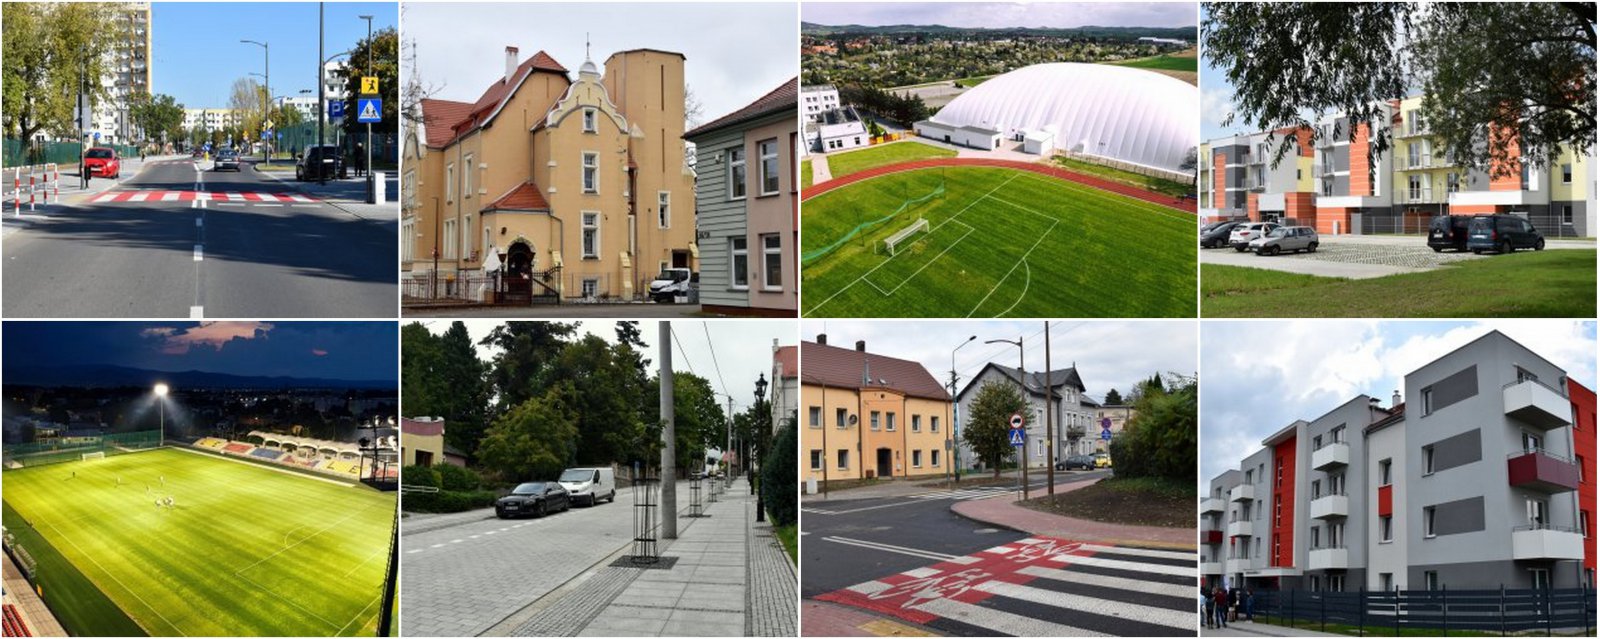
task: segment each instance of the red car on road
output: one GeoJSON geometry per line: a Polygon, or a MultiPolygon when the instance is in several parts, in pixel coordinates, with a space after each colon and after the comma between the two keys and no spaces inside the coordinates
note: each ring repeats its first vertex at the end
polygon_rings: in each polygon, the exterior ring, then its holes
{"type": "Polygon", "coordinates": [[[115,179],[120,176],[120,161],[114,149],[105,147],[93,147],[86,152],[83,164],[89,176],[109,177],[115,179]]]}

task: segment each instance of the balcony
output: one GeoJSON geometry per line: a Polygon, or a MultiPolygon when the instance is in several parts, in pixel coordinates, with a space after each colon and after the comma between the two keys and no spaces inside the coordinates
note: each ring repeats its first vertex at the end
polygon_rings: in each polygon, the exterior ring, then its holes
{"type": "Polygon", "coordinates": [[[1506,385],[1503,389],[1503,399],[1505,407],[1505,414],[1530,426],[1547,430],[1564,427],[1571,425],[1571,405],[1563,394],[1535,379],[1528,379],[1506,385]]]}
{"type": "Polygon", "coordinates": [[[1349,443],[1344,442],[1331,442],[1312,452],[1311,460],[1312,468],[1321,471],[1332,467],[1349,465],[1350,451],[1349,443]]]}
{"type": "Polygon", "coordinates": [[[1224,562],[1224,568],[1227,574],[1241,574],[1249,569],[1250,563],[1249,559],[1229,559],[1224,562]]]}
{"type": "Polygon", "coordinates": [[[1584,556],[1582,535],[1572,529],[1547,527],[1533,527],[1525,526],[1512,529],[1513,560],[1579,560],[1584,556]]]}
{"type": "Polygon", "coordinates": [[[1232,488],[1229,492],[1229,502],[1255,501],[1255,493],[1253,485],[1249,484],[1242,484],[1232,488]]]}
{"type": "Polygon", "coordinates": [[[1307,565],[1307,570],[1336,570],[1349,568],[1349,559],[1348,550],[1342,546],[1335,548],[1312,549],[1309,553],[1307,565]]]}
{"type": "Polygon", "coordinates": [[[1249,520],[1239,520],[1228,523],[1226,531],[1229,537],[1254,536],[1253,529],[1253,522],[1249,520]]]}
{"type": "Polygon", "coordinates": [[[1208,529],[1201,529],[1201,543],[1206,544],[1221,544],[1224,540],[1224,531],[1219,529],[1208,529]]]}
{"type": "Polygon", "coordinates": [[[1512,453],[1507,459],[1509,485],[1516,488],[1523,488],[1551,494],[1568,492],[1578,489],[1580,471],[1578,465],[1566,458],[1540,450],[1512,453]]]}
{"type": "Polygon", "coordinates": [[[1204,514],[1216,512],[1225,512],[1226,508],[1226,503],[1220,498],[1216,497],[1212,497],[1201,500],[1200,505],[1200,512],[1204,514]]]}
{"type": "Polygon", "coordinates": [[[1349,501],[1347,495],[1326,495],[1311,501],[1309,506],[1310,518],[1317,519],[1341,518],[1349,516],[1349,501]]]}
{"type": "Polygon", "coordinates": [[[1223,562],[1212,561],[1214,562],[1202,562],[1200,565],[1202,575],[1223,575],[1223,562]]]}

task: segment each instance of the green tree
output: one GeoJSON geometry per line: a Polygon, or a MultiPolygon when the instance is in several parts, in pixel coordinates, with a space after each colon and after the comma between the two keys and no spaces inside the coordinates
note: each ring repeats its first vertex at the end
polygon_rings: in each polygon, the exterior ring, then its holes
{"type": "Polygon", "coordinates": [[[334,76],[344,80],[350,89],[347,93],[345,111],[348,115],[343,120],[343,128],[347,136],[360,136],[366,132],[366,124],[358,123],[356,117],[361,77],[369,75],[379,78],[379,96],[382,100],[382,122],[372,123],[372,132],[377,133],[394,133],[398,130],[399,52],[397,31],[391,27],[373,32],[370,42],[364,37],[352,47],[349,62],[333,71],[334,76]]]}
{"type": "Polygon", "coordinates": [[[654,411],[653,397],[646,399],[651,382],[638,365],[637,353],[630,346],[609,343],[597,336],[587,335],[581,339],[566,345],[540,376],[554,383],[572,383],[573,389],[569,401],[580,422],[576,450],[578,463],[599,464],[644,458],[649,459],[638,446],[645,440],[645,427],[654,411]]]}
{"type": "Polygon", "coordinates": [[[794,524],[797,520],[797,491],[798,481],[797,434],[794,425],[783,428],[775,437],[771,454],[762,462],[760,483],[762,504],[773,524],[778,526],[794,524]]]}
{"type": "Polygon", "coordinates": [[[1135,413],[1111,444],[1110,453],[1118,477],[1156,477],[1178,482],[1192,482],[1197,470],[1197,383],[1194,379],[1173,375],[1171,382],[1160,386],[1146,383],[1140,397],[1134,405],[1135,413]],[[1172,391],[1164,390],[1169,385],[1172,391]]]}
{"type": "Polygon", "coordinates": [[[164,94],[151,95],[147,93],[133,97],[130,110],[130,118],[136,127],[143,131],[146,140],[156,140],[164,143],[181,138],[183,134],[182,125],[184,117],[184,105],[177,103],[172,96],[164,94]]]}
{"type": "Polygon", "coordinates": [[[567,401],[568,385],[561,385],[540,398],[525,401],[495,421],[488,431],[480,447],[480,458],[486,467],[494,471],[502,481],[513,482],[535,479],[554,479],[575,457],[574,443],[577,439],[578,421],[567,401]]]}
{"type": "Polygon", "coordinates": [[[0,13],[4,26],[0,44],[0,83],[3,87],[3,104],[0,108],[5,133],[30,141],[42,132],[75,139],[82,133],[74,117],[80,88],[95,102],[108,95],[99,80],[108,69],[111,58],[107,56],[125,22],[114,19],[115,6],[111,3],[6,3],[0,13]]]}
{"type": "Polygon", "coordinates": [[[575,331],[575,323],[512,321],[497,326],[478,343],[498,350],[492,359],[489,377],[494,395],[502,409],[517,405],[539,394],[544,386],[540,374],[549,363],[565,346],[575,331]]]}
{"type": "Polygon", "coordinates": [[[1119,392],[1114,387],[1105,393],[1103,404],[1106,405],[1122,405],[1123,399],[1119,392]]]}
{"type": "MultiPolygon", "coordinates": [[[[1279,3],[1209,3],[1200,29],[1206,58],[1234,87],[1232,120],[1266,131],[1310,125],[1317,114],[1347,113],[1352,123],[1370,123],[1373,157],[1392,147],[1393,129],[1384,118],[1388,101],[1404,96],[1420,85],[1423,95],[1422,112],[1436,146],[1460,166],[1491,170],[1498,176],[1520,172],[1520,163],[1507,161],[1515,150],[1536,166],[1547,166],[1566,144],[1587,149],[1596,137],[1595,96],[1596,7],[1594,3],[1279,3]]],[[[1294,136],[1283,136],[1274,150],[1274,164],[1292,149],[1294,136]]],[[[1353,125],[1331,135],[1353,140],[1357,131],[1353,125]]],[[[1320,141],[1325,133],[1312,127],[1308,134],[1320,141]]]]}
{"type": "Polygon", "coordinates": [[[402,397],[406,414],[416,416],[436,416],[444,418],[446,443],[468,454],[475,455],[489,420],[490,389],[486,380],[486,366],[478,357],[473,343],[463,323],[457,320],[441,335],[432,335],[422,324],[414,322],[402,327],[402,397]]]}
{"type": "Polygon", "coordinates": [[[1031,426],[1034,420],[1018,387],[1010,382],[987,381],[980,388],[962,424],[962,437],[977,457],[992,466],[995,477],[999,477],[1001,465],[1015,455],[1015,449],[1010,445],[1008,435],[1010,418],[1013,414],[1022,413],[1026,426],[1031,426]]]}
{"type": "MultiPolygon", "coordinates": [[[[675,462],[681,472],[700,468],[706,448],[715,444],[715,437],[725,432],[725,415],[708,380],[692,373],[684,371],[674,371],[674,423],[676,451],[675,462]]],[[[659,397],[659,378],[652,377],[649,397],[659,397]]],[[[653,404],[650,414],[655,422],[660,420],[659,400],[653,404]]]]}

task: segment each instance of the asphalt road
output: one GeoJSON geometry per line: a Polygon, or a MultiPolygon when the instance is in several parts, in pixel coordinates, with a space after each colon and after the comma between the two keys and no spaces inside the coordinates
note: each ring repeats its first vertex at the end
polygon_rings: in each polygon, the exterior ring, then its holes
{"type": "Polygon", "coordinates": [[[6,317],[278,318],[293,317],[394,317],[396,313],[397,229],[393,223],[366,221],[292,191],[291,187],[247,169],[221,173],[209,170],[211,164],[184,159],[149,163],[141,172],[114,189],[39,220],[4,240],[3,304],[6,317]]]}

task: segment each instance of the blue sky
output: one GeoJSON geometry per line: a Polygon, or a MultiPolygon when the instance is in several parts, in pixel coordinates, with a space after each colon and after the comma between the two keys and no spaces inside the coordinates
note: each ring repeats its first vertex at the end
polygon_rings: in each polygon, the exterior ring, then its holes
{"type": "MultiPolygon", "coordinates": [[[[300,89],[317,89],[318,2],[208,3],[167,2],[152,5],[152,92],[171,95],[188,108],[227,108],[232,82],[251,73],[262,73],[264,63],[262,47],[238,42],[243,38],[270,44],[273,95],[297,95],[300,89]]],[[[374,32],[398,23],[397,3],[325,3],[325,55],[346,51],[366,36],[366,21],[355,16],[372,15],[374,32]]]]}
{"type": "Polygon", "coordinates": [[[1389,407],[1393,391],[1404,391],[1403,376],[1495,328],[1566,370],[1570,377],[1594,389],[1596,378],[1596,323],[1552,320],[1509,320],[1480,322],[1322,320],[1205,322],[1201,329],[1201,483],[1205,483],[1260,447],[1260,441],[1298,419],[1313,419],[1364,392],[1389,407]]]}
{"type": "Polygon", "coordinates": [[[803,4],[802,12],[804,21],[828,25],[858,24],[872,26],[907,24],[982,28],[1112,26],[1176,27],[1196,25],[1194,5],[1190,3],[1119,2],[1105,3],[1042,3],[899,2],[859,3],[809,2],[803,4]]]}
{"type": "MultiPolygon", "coordinates": [[[[1199,80],[1202,94],[1201,99],[1201,140],[1211,140],[1230,135],[1249,132],[1247,128],[1238,122],[1225,128],[1221,123],[1231,111],[1232,87],[1222,72],[1210,64],[1204,55],[1204,46],[1201,42],[1202,55],[1199,66],[1199,80]]],[[[1202,2],[1199,10],[1201,22],[1208,16],[1205,4],[1202,2]]]]}

